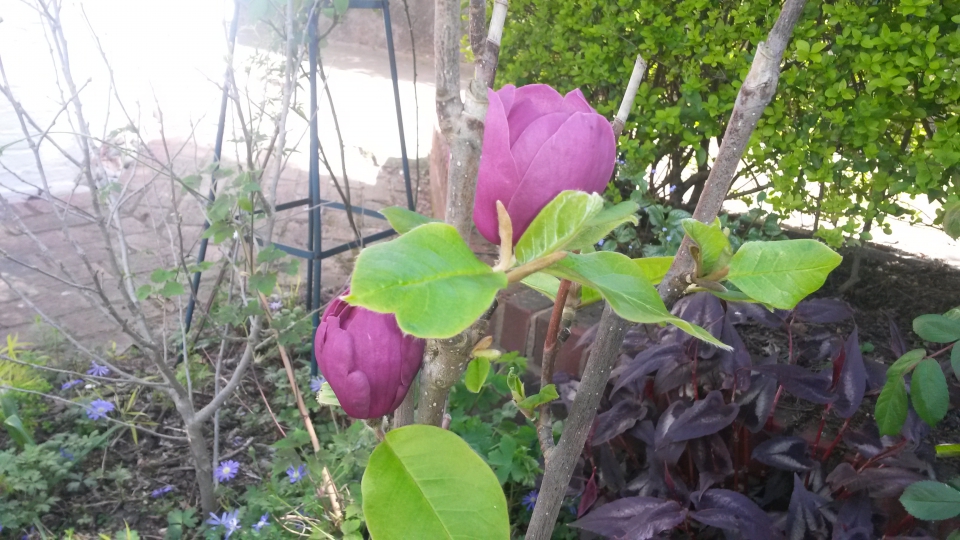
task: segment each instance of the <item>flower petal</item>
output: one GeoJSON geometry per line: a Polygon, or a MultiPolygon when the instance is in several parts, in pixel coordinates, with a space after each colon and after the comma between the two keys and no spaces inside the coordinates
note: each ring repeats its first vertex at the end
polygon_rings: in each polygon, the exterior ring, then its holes
{"type": "Polygon", "coordinates": [[[521,181],[509,145],[509,128],[506,115],[498,93],[488,90],[489,106],[485,122],[483,149],[480,159],[474,209],[474,221],[480,234],[492,243],[499,243],[499,230],[496,206],[497,199],[505,204],[509,201],[521,181]]]}
{"type": "Polygon", "coordinates": [[[519,238],[542,208],[563,190],[580,190],[588,192],[601,192],[609,181],[613,172],[616,149],[612,128],[605,118],[595,113],[575,113],[562,125],[553,137],[543,144],[528,169],[507,208],[512,218],[515,239],[519,238]]]}
{"type": "MultiPolygon", "coordinates": [[[[340,318],[329,317],[321,323],[321,327],[325,327],[324,339],[315,341],[315,349],[320,370],[327,379],[345,412],[352,417],[365,419],[370,406],[370,385],[365,374],[357,370],[355,350],[352,336],[340,328],[340,318]]],[[[318,331],[318,339],[322,334],[318,331]]]]}
{"type": "Polygon", "coordinates": [[[518,174],[522,178],[544,143],[551,138],[570,116],[568,112],[555,112],[543,116],[533,121],[521,135],[511,149],[518,174]]]}
{"type": "Polygon", "coordinates": [[[513,104],[509,111],[507,116],[510,128],[510,146],[512,147],[524,130],[536,119],[546,114],[560,111],[563,105],[563,97],[552,87],[542,84],[535,84],[521,87],[516,90],[513,104]]]}
{"type": "Polygon", "coordinates": [[[496,93],[503,107],[505,114],[509,114],[515,100],[516,88],[513,84],[508,84],[499,89],[496,93]]]}

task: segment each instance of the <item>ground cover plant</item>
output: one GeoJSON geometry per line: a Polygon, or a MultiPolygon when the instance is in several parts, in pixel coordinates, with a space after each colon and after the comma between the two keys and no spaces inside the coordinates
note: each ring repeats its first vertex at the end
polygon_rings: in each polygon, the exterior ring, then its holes
{"type": "MultiPolygon", "coordinates": [[[[762,208],[737,217],[719,213],[746,154],[783,130],[766,133],[768,105],[779,112],[778,81],[795,84],[790,43],[809,45],[804,62],[830,56],[803,39],[830,9],[797,0],[764,11],[740,79],[715,83],[735,97],[715,157],[704,148],[702,184],[661,186],[635,175],[637,127],[627,121],[651,91],[641,81],[661,77],[662,61],[631,50],[631,74],[603,96],[544,84],[494,85],[508,3],[495,2],[487,29],[485,2],[470,2],[470,39],[477,73],[463,95],[460,88],[460,1],[437,1],[437,116],[450,153],[445,221],[396,206],[382,211],[399,236],[358,251],[349,284],[331,293],[314,334],[298,295],[297,268],[272,242],[289,111],[301,111],[295,95],[310,24],[338,21],[350,3],[290,2],[283,9],[283,62],[254,59],[281,93],[258,104],[253,119],[230,69],[226,78],[242,129],[235,170],[218,162],[187,175],[177,168],[164,139],[165,157],[141,140],[133,157],[161,170],[159,185],[175,208],[187,199],[203,210],[202,234],[221,258],[201,265],[189,256],[182,221],[158,220],[152,233],[169,241],[158,267],[134,272],[121,213],[132,180],[110,176],[104,157],[120,143],[90,134],[79,104],[63,103],[79,126],[81,174],[91,194],[92,216],[115,272],[104,278],[72,241],[93,282],[89,286],[64,264],[47,269],[2,253],[28,270],[72,284],[137,344],[129,351],[89,347],[38,308],[50,339],[29,345],[10,335],[0,355],[0,410],[4,430],[0,464],[0,536],[219,538],[575,538],[591,534],[612,538],[854,538],[947,536],[952,527],[926,524],[960,516],[960,498],[933,457],[956,452],[956,440],[930,441],[931,429],[951,422],[950,393],[960,362],[960,312],[952,305],[913,314],[911,332],[902,332],[893,316],[878,337],[875,323],[842,299],[831,298],[842,257],[824,242],[830,234],[789,238],[762,208]],[[553,301],[541,358],[531,359],[495,347],[488,326],[501,292],[512,286],[530,288],[553,301]],[[555,362],[581,307],[598,301],[605,305],[581,376],[555,373],[555,362]],[[200,270],[220,270],[198,324],[189,331],[182,324],[186,299],[200,296],[192,276],[200,270]],[[473,231],[496,248],[496,260],[481,259],[472,248],[473,231]],[[219,179],[214,198],[199,190],[219,179]]],[[[58,48],[62,79],[75,97],[57,1],[35,4],[58,48]]],[[[24,139],[41,163],[37,141],[53,144],[20,106],[4,73],[3,93],[21,120],[24,139]]],[[[39,191],[56,209],[68,242],[76,207],[46,189],[39,191]]],[[[886,100],[906,87],[885,71],[865,84],[886,100]]],[[[948,17],[950,8],[900,5],[896,17],[948,17]]],[[[938,162],[945,211],[956,195],[948,159],[938,162]]],[[[937,34],[927,60],[939,62],[954,42],[937,34]]],[[[3,274],[4,283],[35,309],[21,282],[3,274]]],[[[948,111],[935,110],[931,129],[949,131],[948,111]]],[[[905,145],[919,154],[937,152],[929,138],[905,145]]],[[[42,253],[46,247],[22,220],[18,224],[42,253]]],[[[349,185],[343,172],[342,201],[349,207],[349,185]]],[[[871,223],[875,216],[854,214],[853,223],[871,223]]],[[[868,186],[872,178],[862,170],[856,181],[868,186]]]]}

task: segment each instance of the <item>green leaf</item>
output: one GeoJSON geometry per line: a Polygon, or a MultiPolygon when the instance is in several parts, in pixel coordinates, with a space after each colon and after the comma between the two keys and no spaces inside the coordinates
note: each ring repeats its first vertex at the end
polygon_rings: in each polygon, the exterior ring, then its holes
{"type": "Polygon", "coordinates": [[[954,346],[951,352],[951,365],[956,377],[960,378],[960,345],[954,345],[954,346]]]}
{"type": "Polygon", "coordinates": [[[490,370],[490,360],[486,358],[474,358],[468,365],[466,370],[464,382],[467,389],[473,393],[477,393],[482,389],[483,385],[487,378],[490,370]]]}
{"type": "Polygon", "coordinates": [[[524,264],[542,256],[564,249],[583,229],[590,219],[599,214],[603,208],[603,199],[600,195],[577,191],[563,191],[540,211],[515,246],[515,253],[518,264],[524,264]]]}
{"type": "Polygon", "coordinates": [[[960,529],[958,529],[951,532],[946,539],[947,540],[960,540],[960,529]]]}
{"type": "Polygon", "coordinates": [[[250,288],[258,291],[266,296],[268,296],[272,294],[277,283],[277,274],[272,272],[266,274],[258,272],[250,276],[249,283],[250,288]]]}
{"type": "Polygon", "coordinates": [[[589,248],[595,245],[617,227],[625,223],[638,224],[637,212],[640,206],[630,200],[604,209],[599,213],[587,221],[583,227],[571,241],[567,244],[566,249],[571,250],[580,250],[589,248]]]}
{"type": "Polygon", "coordinates": [[[624,255],[613,252],[598,252],[584,255],[570,254],[544,271],[561,278],[571,280],[596,289],[604,298],[618,315],[633,322],[644,323],[663,323],[668,322],[677,326],[691,335],[726,349],[730,349],[701,327],[689,323],[669,313],[658,293],[634,261],[624,255]]]}
{"type": "Polygon", "coordinates": [[[181,183],[188,188],[196,190],[200,185],[202,178],[200,175],[195,174],[184,177],[180,179],[181,183]]]}
{"type": "Polygon", "coordinates": [[[361,483],[364,515],[370,535],[377,540],[436,539],[509,540],[510,526],[505,497],[496,476],[483,460],[460,437],[449,431],[434,426],[412,425],[390,431],[372,453],[361,483]]]}
{"type": "Polygon", "coordinates": [[[926,355],[925,349],[915,349],[907,352],[889,367],[887,371],[887,378],[901,377],[913,370],[916,366],[926,355]]]}
{"type": "Polygon", "coordinates": [[[452,226],[442,223],[427,223],[392,241],[365,248],[358,257],[351,282],[351,294],[344,300],[376,312],[396,314],[398,323],[403,332],[424,338],[449,338],[464,330],[485,312],[499,290],[507,286],[507,278],[503,272],[495,272],[477,258],[452,226]]]}
{"type": "Polygon", "coordinates": [[[949,485],[939,482],[927,480],[914,483],[907,487],[900,498],[900,502],[909,513],[919,519],[926,521],[933,521],[949,519],[960,514],[960,492],[949,485]]]}
{"type": "Polygon", "coordinates": [[[507,385],[511,392],[512,398],[518,403],[522,401],[526,398],[524,386],[522,382],[511,368],[507,378],[507,385]]]}
{"type": "Polygon", "coordinates": [[[136,291],[136,296],[139,301],[143,301],[153,292],[153,288],[149,285],[143,285],[138,287],[136,291]]]}
{"type": "Polygon", "coordinates": [[[939,444],[935,446],[936,457],[956,457],[960,456],[960,444],[939,444]]]}
{"type": "Polygon", "coordinates": [[[159,291],[160,295],[166,298],[170,298],[184,294],[185,294],[185,290],[184,286],[180,283],[175,281],[167,281],[164,285],[159,291]]]}
{"type": "Polygon", "coordinates": [[[3,425],[13,440],[21,447],[28,445],[35,445],[34,441],[30,433],[23,424],[19,416],[15,414],[13,415],[8,415],[5,420],[3,425]]]}
{"type": "Polygon", "coordinates": [[[937,360],[927,358],[917,365],[912,375],[910,393],[912,403],[918,415],[928,424],[933,427],[946,416],[949,405],[949,394],[946,380],[937,360]]]}
{"type": "Polygon", "coordinates": [[[274,244],[263,247],[257,254],[257,263],[270,263],[279,260],[286,256],[286,253],[281,250],[274,244]]]}
{"type": "Polygon", "coordinates": [[[733,256],[733,251],[728,238],[723,232],[719,219],[715,219],[712,224],[705,224],[695,219],[689,218],[680,222],[686,233],[699,246],[701,263],[699,277],[704,277],[724,268],[733,256]]]}
{"type": "Polygon", "coordinates": [[[558,292],[560,280],[557,278],[541,272],[537,272],[522,279],[521,283],[542,294],[549,298],[551,301],[555,301],[558,292]]]}
{"type": "Polygon", "coordinates": [[[643,257],[645,258],[633,259],[635,263],[650,283],[653,285],[659,284],[667,273],[675,257],[643,257]]]}
{"type": "Polygon", "coordinates": [[[908,410],[907,403],[907,393],[905,384],[902,378],[889,378],[882,389],[877,401],[875,409],[875,415],[880,434],[893,436],[899,434],[906,419],[908,410]]]}
{"type": "Polygon", "coordinates": [[[320,405],[327,405],[341,407],[340,403],[334,392],[328,382],[324,382],[321,387],[320,391],[318,391],[315,397],[320,405]]]}
{"type": "Polygon", "coordinates": [[[549,384],[541,389],[537,394],[527,397],[518,403],[518,407],[529,410],[532,410],[541,405],[549,403],[559,398],[559,395],[554,384],[549,384]]]}
{"type": "Polygon", "coordinates": [[[823,244],[815,240],[803,239],[767,242],[748,242],[742,245],[730,261],[727,279],[749,296],[763,303],[782,309],[791,310],[802,299],[822,286],[828,274],[841,263],[842,257],[823,244]]]}
{"type": "Polygon", "coordinates": [[[953,239],[960,239],[960,201],[951,201],[944,204],[943,211],[942,225],[945,233],[953,239]]]}
{"type": "Polygon", "coordinates": [[[400,234],[405,234],[416,227],[427,223],[438,222],[438,220],[428,217],[399,206],[383,208],[380,213],[386,217],[392,228],[400,234]]]}
{"type": "Polygon", "coordinates": [[[341,15],[346,12],[349,6],[350,0],[334,0],[333,2],[334,8],[337,14],[337,15],[341,15]]]}
{"type": "Polygon", "coordinates": [[[176,278],[176,273],[175,271],[160,269],[156,269],[151,273],[150,278],[151,281],[158,284],[176,278]]]}
{"type": "Polygon", "coordinates": [[[943,315],[935,314],[926,314],[915,318],[913,322],[913,329],[916,334],[926,341],[938,343],[948,343],[960,340],[960,321],[952,319],[943,315]]]}

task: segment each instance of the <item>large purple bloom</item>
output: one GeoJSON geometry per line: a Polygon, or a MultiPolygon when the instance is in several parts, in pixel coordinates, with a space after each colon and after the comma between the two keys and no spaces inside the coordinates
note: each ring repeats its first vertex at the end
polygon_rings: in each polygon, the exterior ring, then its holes
{"type": "Polygon", "coordinates": [[[315,337],[314,352],[320,369],[347,414],[355,418],[376,418],[390,413],[397,408],[405,396],[421,365],[425,341],[403,333],[398,326],[394,315],[376,313],[363,308],[349,305],[340,298],[335,298],[324,312],[315,337]]]}
{"type": "Polygon", "coordinates": [[[497,91],[488,90],[489,108],[487,113],[474,210],[474,221],[479,232],[489,241],[499,244],[499,236],[496,202],[501,200],[511,217],[515,243],[544,206],[565,189],[601,193],[612,176],[616,155],[616,142],[610,123],[587,103],[579,88],[563,96],[547,85],[529,85],[518,88],[508,85],[497,91]]]}

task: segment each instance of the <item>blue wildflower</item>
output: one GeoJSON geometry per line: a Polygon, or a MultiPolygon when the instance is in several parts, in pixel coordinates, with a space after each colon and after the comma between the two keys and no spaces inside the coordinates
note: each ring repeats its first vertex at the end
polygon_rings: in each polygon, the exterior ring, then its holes
{"type": "Polygon", "coordinates": [[[526,507],[528,511],[533,511],[537,501],[538,495],[538,490],[533,490],[523,497],[521,501],[524,507],[526,507]]]}
{"type": "Polygon", "coordinates": [[[265,513],[260,517],[259,521],[252,526],[255,531],[259,532],[264,526],[268,526],[270,525],[268,521],[269,519],[269,514],[265,513]]]}
{"type": "Polygon", "coordinates": [[[275,312],[281,309],[282,305],[282,302],[278,301],[273,301],[275,302],[270,302],[268,306],[270,310],[275,312]]]}
{"type": "Polygon", "coordinates": [[[218,467],[214,471],[214,476],[218,482],[225,482],[233,479],[239,471],[240,466],[238,462],[233,460],[229,460],[220,463],[218,467]]]}
{"type": "Polygon", "coordinates": [[[98,420],[107,417],[107,414],[115,409],[113,404],[104,400],[98,399],[91,402],[87,407],[86,414],[90,420],[98,420]]]}
{"type": "Polygon", "coordinates": [[[77,380],[73,380],[66,382],[62,384],[61,389],[63,391],[67,390],[79,384],[83,383],[83,379],[75,379],[77,380]]]}
{"type": "Polygon", "coordinates": [[[206,521],[206,523],[214,527],[223,527],[225,531],[225,539],[230,537],[235,532],[240,529],[239,518],[238,516],[239,510],[235,510],[232,512],[224,512],[219,518],[215,513],[210,513],[211,518],[206,521]]]}
{"type": "Polygon", "coordinates": [[[662,227],[662,231],[665,232],[669,231],[668,230],[668,228],[666,227],[662,227]]]}
{"type": "Polygon", "coordinates": [[[295,483],[302,479],[305,473],[305,467],[302,463],[298,468],[294,469],[292,465],[286,471],[289,478],[291,484],[295,483]]]}
{"type": "Polygon", "coordinates": [[[59,451],[60,456],[72,462],[74,458],[74,454],[65,449],[61,447],[59,451]]]}
{"type": "Polygon", "coordinates": [[[670,242],[672,240],[672,236],[670,235],[668,235],[665,240],[667,241],[665,242],[670,242]]]}
{"type": "Polygon", "coordinates": [[[171,485],[167,485],[152,491],[151,494],[151,498],[158,498],[174,490],[174,487],[171,485]]]}
{"type": "Polygon", "coordinates": [[[677,187],[676,185],[671,185],[669,188],[669,192],[672,193],[676,191],[677,187]]]}
{"type": "Polygon", "coordinates": [[[86,373],[93,376],[104,377],[110,375],[111,371],[107,366],[99,365],[96,361],[92,361],[90,369],[88,369],[86,373]]]}
{"type": "Polygon", "coordinates": [[[317,377],[313,377],[310,382],[310,387],[312,392],[316,393],[321,391],[323,385],[326,381],[324,377],[321,376],[317,377]]]}

